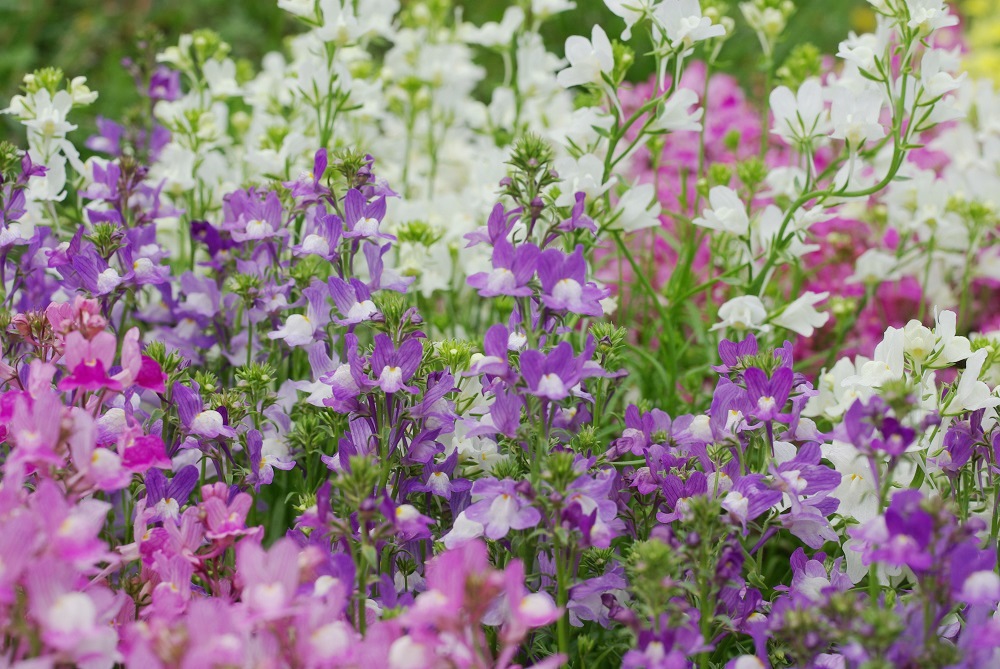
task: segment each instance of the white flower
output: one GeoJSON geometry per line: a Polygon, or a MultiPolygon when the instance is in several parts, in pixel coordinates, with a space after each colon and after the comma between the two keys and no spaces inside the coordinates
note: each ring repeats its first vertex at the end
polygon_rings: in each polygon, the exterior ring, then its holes
{"type": "Polygon", "coordinates": [[[709,196],[711,208],[703,210],[703,216],[693,219],[694,224],[711,229],[727,232],[740,236],[747,234],[749,227],[749,220],[745,206],[734,190],[724,186],[717,186],[710,189],[709,196]]]}
{"type": "Polygon", "coordinates": [[[659,225],[660,204],[655,198],[655,186],[651,183],[633,185],[623,194],[616,205],[616,216],[610,228],[630,232],[659,225]]]}
{"type": "Polygon", "coordinates": [[[572,206],[575,202],[575,193],[584,192],[589,200],[601,195],[610,188],[612,182],[602,183],[604,164],[602,160],[593,154],[585,154],[576,160],[570,157],[559,158],[555,161],[554,166],[564,185],[556,202],[557,206],[572,206]]]}
{"type": "Polygon", "coordinates": [[[874,285],[885,281],[894,280],[898,275],[896,268],[896,258],[892,255],[876,249],[867,249],[855,262],[855,272],[847,279],[847,283],[862,283],[874,285]]]}
{"type": "Polygon", "coordinates": [[[614,66],[614,58],[611,44],[604,30],[598,25],[594,25],[592,31],[592,39],[588,40],[584,37],[575,35],[567,38],[565,45],[566,58],[571,65],[558,73],[557,80],[560,85],[566,88],[593,83],[602,83],[602,73],[610,73],[614,66]]]}
{"type": "Polygon", "coordinates": [[[516,31],[522,26],[525,17],[523,9],[513,4],[506,9],[501,22],[487,22],[478,27],[473,24],[463,24],[460,29],[460,37],[465,41],[471,44],[475,44],[485,47],[500,47],[510,44],[516,31]]]}
{"type": "Polygon", "coordinates": [[[667,0],[656,7],[653,13],[654,20],[662,37],[666,38],[673,49],[687,50],[691,48],[694,43],[715,37],[725,36],[725,28],[720,25],[713,25],[711,19],[702,16],[699,0],[667,0]]]}
{"type": "Polygon", "coordinates": [[[831,115],[833,130],[831,137],[846,141],[855,152],[866,142],[882,139],[885,135],[885,130],[879,121],[884,99],[881,91],[867,86],[860,93],[838,86],[831,91],[832,102],[831,115]]]}
{"type": "Polygon", "coordinates": [[[692,90],[685,88],[681,88],[672,95],[664,103],[657,118],[649,127],[649,131],[653,132],[662,131],[670,132],[685,131],[699,131],[703,128],[700,122],[704,112],[701,107],[691,108],[699,103],[698,95],[692,90]]]}
{"type": "Polygon", "coordinates": [[[741,296],[728,301],[719,308],[718,315],[721,321],[712,327],[712,331],[728,328],[733,328],[739,330],[747,330],[752,329],[766,332],[770,330],[769,326],[765,324],[767,313],[759,297],[755,296],[741,296]]]}
{"type": "Polygon", "coordinates": [[[862,364],[857,375],[848,378],[843,381],[844,387],[857,386],[868,388],[877,388],[890,381],[902,378],[904,371],[904,336],[903,329],[890,327],[885,330],[883,340],[876,346],[873,359],[862,364]]]}
{"type": "Polygon", "coordinates": [[[867,458],[853,444],[834,440],[831,444],[823,445],[821,449],[824,458],[828,459],[843,476],[839,485],[831,495],[842,501],[837,512],[843,517],[864,523],[876,516],[878,512],[878,496],[873,475],[867,458]]]}
{"type": "Polygon", "coordinates": [[[908,27],[917,29],[924,35],[941,28],[953,26],[958,24],[958,18],[950,13],[947,4],[942,0],[906,0],[909,18],[908,27]]]}
{"type": "Polygon", "coordinates": [[[781,86],[773,90],[769,98],[770,108],[774,117],[774,132],[791,144],[811,141],[814,137],[826,134],[828,129],[822,86],[814,79],[807,79],[794,95],[788,87],[781,86]]]}
{"type": "Polygon", "coordinates": [[[828,292],[817,293],[809,291],[788,305],[782,313],[772,319],[773,324],[793,331],[803,336],[809,337],[813,335],[814,328],[821,327],[829,320],[829,313],[820,313],[815,309],[815,305],[825,300],[829,296],[828,292]]]}
{"type": "Polygon", "coordinates": [[[936,328],[932,331],[917,320],[910,320],[903,329],[905,338],[904,351],[916,364],[929,369],[938,369],[947,367],[958,361],[968,358],[971,354],[970,342],[966,337],[956,336],[956,314],[951,311],[943,311],[938,314],[936,328]]]}
{"type": "Polygon", "coordinates": [[[69,82],[68,91],[72,99],[73,104],[77,106],[87,106],[94,102],[98,97],[98,93],[90,89],[86,84],[86,77],[80,76],[74,78],[69,82]]]}
{"type": "Polygon", "coordinates": [[[311,18],[315,18],[315,0],[277,0],[278,7],[296,16],[311,18]]]}
{"type": "Polygon", "coordinates": [[[314,325],[307,316],[299,314],[294,314],[289,316],[284,325],[275,331],[268,333],[268,338],[273,339],[284,339],[287,344],[293,347],[306,345],[313,342],[314,325]]]}
{"type": "Polygon", "coordinates": [[[213,97],[220,98],[232,97],[240,94],[240,88],[236,81],[236,65],[232,59],[227,58],[222,61],[211,59],[204,64],[203,71],[206,82],[213,97]]]}
{"type": "Polygon", "coordinates": [[[959,71],[961,64],[961,58],[957,48],[951,52],[940,49],[929,49],[922,57],[920,69],[921,81],[928,96],[933,99],[947,94],[959,89],[963,80],[967,77],[967,72],[962,72],[957,78],[951,73],[959,71]]]}
{"type": "Polygon", "coordinates": [[[988,355],[987,349],[980,349],[973,353],[966,361],[966,366],[960,378],[954,393],[946,407],[947,415],[954,415],[1000,405],[1000,398],[991,392],[987,384],[978,379],[988,355]]]}
{"type": "Polygon", "coordinates": [[[625,21],[626,26],[621,35],[622,39],[627,40],[631,39],[631,30],[633,26],[645,16],[651,13],[656,0],[604,0],[605,4],[611,12],[625,21]]]}
{"type": "Polygon", "coordinates": [[[33,117],[24,121],[24,125],[28,127],[37,138],[63,138],[68,132],[75,130],[77,126],[68,122],[67,116],[73,105],[73,98],[69,92],[62,90],[52,96],[47,89],[41,89],[32,97],[33,117]]]}
{"type": "Polygon", "coordinates": [[[576,7],[575,3],[571,0],[531,0],[532,13],[538,20],[543,21],[555,14],[571,10],[576,7]]]}

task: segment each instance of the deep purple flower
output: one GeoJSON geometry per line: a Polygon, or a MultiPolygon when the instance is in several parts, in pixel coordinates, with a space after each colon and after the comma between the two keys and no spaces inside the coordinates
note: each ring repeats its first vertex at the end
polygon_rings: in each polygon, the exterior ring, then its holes
{"type": "Polygon", "coordinates": [[[597,227],[593,220],[585,214],[586,198],[586,194],[578,191],[575,195],[575,202],[569,219],[564,220],[557,226],[559,230],[566,231],[571,231],[579,229],[586,229],[596,235],[598,231],[597,227]]]}
{"type": "Polygon", "coordinates": [[[177,408],[178,414],[184,427],[192,434],[208,439],[212,439],[220,437],[234,438],[236,434],[235,430],[229,425],[220,411],[211,409],[205,409],[198,387],[191,388],[178,383],[173,386],[172,396],[177,408]]]}
{"type": "Polygon", "coordinates": [[[178,99],[181,94],[181,83],[180,72],[173,70],[161,65],[151,74],[148,90],[148,96],[155,101],[173,101],[178,99]]]}
{"type": "Polygon", "coordinates": [[[379,226],[386,213],[386,202],[384,196],[377,197],[371,202],[367,202],[364,195],[358,189],[350,189],[344,199],[344,215],[347,228],[343,235],[346,238],[360,238],[373,239],[378,238],[395,241],[395,236],[380,232],[379,226]]]}
{"type": "Polygon", "coordinates": [[[776,419],[787,419],[786,415],[781,412],[792,390],[793,373],[791,369],[783,367],[776,369],[769,380],[764,370],[754,367],[749,367],[744,373],[749,402],[751,406],[750,414],[762,421],[770,422],[776,419]]]}
{"type": "Polygon", "coordinates": [[[145,475],[146,495],[146,509],[155,509],[160,520],[170,519],[177,520],[180,516],[180,510],[187,502],[199,479],[198,467],[189,465],[180,469],[169,481],[162,471],[154,468],[147,471],[145,475]]]}

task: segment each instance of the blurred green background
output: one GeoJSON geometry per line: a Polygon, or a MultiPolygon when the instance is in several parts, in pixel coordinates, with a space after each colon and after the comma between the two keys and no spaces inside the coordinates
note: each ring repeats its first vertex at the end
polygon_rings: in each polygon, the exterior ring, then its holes
{"type": "MultiPolygon", "coordinates": [[[[75,116],[82,129],[75,133],[78,142],[92,130],[96,114],[118,119],[136,99],[132,81],[120,64],[143,31],[153,26],[163,34],[167,44],[176,42],[178,35],[202,27],[214,28],[233,47],[232,56],[257,63],[265,52],[281,48],[283,36],[298,29],[296,23],[277,7],[275,0],[0,0],[0,108],[17,92],[23,74],[44,66],[61,67],[68,76],[87,76],[89,85],[101,94],[97,104],[75,116]]],[[[865,0],[796,0],[797,8],[776,59],[778,64],[795,41],[809,41],[831,54],[850,29],[863,29],[872,21],[865,0]]],[[[561,54],[565,37],[574,34],[589,34],[591,24],[602,23],[610,35],[619,35],[623,23],[607,10],[602,0],[577,0],[577,10],[555,16],[544,31],[551,50],[561,54]]],[[[759,51],[754,36],[738,18],[738,33],[723,54],[732,68],[744,73],[751,90],[759,51]]],[[[465,16],[476,23],[499,19],[509,4],[506,0],[459,0],[465,16]]],[[[21,129],[7,116],[1,122],[4,137],[22,144],[21,129]]],[[[650,73],[637,66],[631,74],[633,78],[645,78],[650,73]]]]}

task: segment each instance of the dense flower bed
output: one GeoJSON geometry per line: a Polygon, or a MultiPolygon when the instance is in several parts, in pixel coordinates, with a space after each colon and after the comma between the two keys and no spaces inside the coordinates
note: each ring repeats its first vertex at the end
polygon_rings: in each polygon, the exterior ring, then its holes
{"type": "Polygon", "coordinates": [[[791,2],[752,0],[737,8],[760,42],[764,95],[742,90],[724,60],[735,18],[716,0],[604,0],[625,26],[615,42],[600,25],[565,42],[564,58],[546,51],[539,31],[551,16],[574,9],[568,0],[512,2],[500,23],[470,25],[443,0],[278,0],[304,29],[255,68],[232,60],[215,32],[201,30],[164,49],[144,40],[127,63],[142,100],[126,119],[100,119],[100,133],[74,145],[73,111],[98,101],[84,80],[51,68],[32,73],[6,109],[26,126],[26,150],[0,145],[0,326],[0,611],[3,665],[22,667],[516,667],[1000,667],[997,382],[1000,378],[999,97],[990,84],[959,73],[965,45],[957,16],[940,0],[872,0],[877,30],[847,37],[833,59],[803,43],[775,62],[791,2]],[[625,79],[636,58],[652,59],[657,76],[637,86],[625,79]],[[651,52],[631,48],[632,33],[648,35],[651,52]]]}

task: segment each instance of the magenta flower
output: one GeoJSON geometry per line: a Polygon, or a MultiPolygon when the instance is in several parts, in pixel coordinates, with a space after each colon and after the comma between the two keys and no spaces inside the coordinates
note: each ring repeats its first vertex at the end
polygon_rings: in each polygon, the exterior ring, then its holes
{"type": "Polygon", "coordinates": [[[63,362],[70,371],[69,375],[60,380],[58,387],[61,391],[80,389],[92,391],[102,389],[121,390],[122,384],[110,377],[107,373],[113,363],[117,347],[115,336],[108,332],[99,332],[89,342],[79,332],[73,331],[66,336],[63,362]]]}
{"type": "Polygon", "coordinates": [[[208,530],[205,534],[208,539],[215,540],[238,537],[247,533],[246,518],[252,503],[252,497],[246,493],[238,492],[234,495],[230,494],[229,488],[223,483],[202,486],[203,508],[205,516],[205,524],[208,530]]]}

